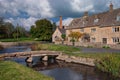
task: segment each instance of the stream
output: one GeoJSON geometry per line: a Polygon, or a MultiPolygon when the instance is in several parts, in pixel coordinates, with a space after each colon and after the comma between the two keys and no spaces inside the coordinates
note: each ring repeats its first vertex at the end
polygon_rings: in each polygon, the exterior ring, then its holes
{"type": "MultiPolygon", "coordinates": [[[[63,61],[57,60],[53,62],[42,61],[41,62],[39,57],[33,57],[33,63],[26,63],[25,61],[26,57],[22,57],[24,58],[7,58],[4,60],[9,60],[14,61],[23,65],[31,68],[39,72],[44,74],[45,75],[53,77],[56,80],[120,80],[120,79],[114,79],[109,75],[105,73],[101,72],[97,70],[93,67],[88,66],[80,64],[70,63],[65,62],[63,61]]],[[[7,48],[3,50],[0,51],[0,54],[9,53],[16,52],[31,51],[30,47],[26,46],[12,46],[14,47],[7,48]]]]}

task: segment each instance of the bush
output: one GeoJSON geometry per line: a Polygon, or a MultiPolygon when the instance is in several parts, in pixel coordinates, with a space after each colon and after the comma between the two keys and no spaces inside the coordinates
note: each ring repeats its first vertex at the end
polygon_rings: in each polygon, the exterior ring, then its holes
{"type": "Polygon", "coordinates": [[[120,77],[120,56],[117,56],[113,54],[111,54],[109,55],[105,57],[104,57],[98,61],[95,62],[97,63],[95,63],[97,68],[104,72],[110,73],[112,76],[116,77],[120,77]]]}
{"type": "Polygon", "coordinates": [[[107,46],[103,46],[103,48],[106,48],[107,49],[111,47],[107,46]]]}

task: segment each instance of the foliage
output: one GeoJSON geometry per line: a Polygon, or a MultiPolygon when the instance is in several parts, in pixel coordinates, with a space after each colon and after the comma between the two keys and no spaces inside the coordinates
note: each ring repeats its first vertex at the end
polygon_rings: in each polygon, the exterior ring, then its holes
{"type": "Polygon", "coordinates": [[[18,26],[14,27],[16,26],[13,26],[13,24],[8,22],[4,22],[3,18],[1,19],[0,17],[0,39],[9,38],[16,38],[23,37],[27,36],[28,32],[26,31],[24,27],[16,25],[18,26]]]}
{"type": "Polygon", "coordinates": [[[57,27],[55,21],[52,25],[53,27],[52,31],[53,29],[53,33],[55,31],[57,27]]]}
{"type": "Polygon", "coordinates": [[[67,35],[63,34],[61,36],[64,41],[66,37],[66,36],[67,35]]]}
{"type": "Polygon", "coordinates": [[[7,23],[1,24],[0,29],[0,35],[2,35],[0,38],[9,38],[13,36],[11,36],[14,29],[14,27],[11,23],[5,22],[7,23]]]}
{"type": "Polygon", "coordinates": [[[81,36],[82,37],[83,34],[79,32],[73,32],[71,31],[69,35],[70,38],[71,36],[71,38],[76,40],[77,42],[81,36]]]}
{"type": "Polygon", "coordinates": [[[103,46],[103,48],[106,48],[107,49],[111,47],[107,46],[103,46]]]}
{"type": "Polygon", "coordinates": [[[44,41],[51,41],[52,39],[52,35],[53,31],[52,30],[52,26],[51,22],[46,19],[41,19],[43,20],[38,20],[35,22],[35,26],[31,26],[31,27],[30,31],[33,38],[39,38],[39,40],[44,41]]]}
{"type": "Polygon", "coordinates": [[[71,37],[71,41],[70,39],[71,43],[72,41],[73,47],[75,43],[74,42],[79,40],[79,38],[81,38],[83,34],[79,32],[72,32],[72,30],[68,36],[71,37]]]}
{"type": "Polygon", "coordinates": [[[31,69],[17,63],[9,61],[1,61],[0,64],[0,80],[54,80],[52,78],[45,76],[39,72],[37,72],[31,69]]]}
{"type": "Polygon", "coordinates": [[[120,55],[118,55],[110,54],[106,56],[97,61],[96,62],[96,67],[101,70],[101,71],[110,73],[112,76],[116,77],[120,77],[120,55]]]}

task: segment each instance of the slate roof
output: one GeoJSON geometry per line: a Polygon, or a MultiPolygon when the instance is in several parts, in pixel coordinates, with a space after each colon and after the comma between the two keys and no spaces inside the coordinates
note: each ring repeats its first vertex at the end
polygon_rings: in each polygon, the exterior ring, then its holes
{"type": "Polygon", "coordinates": [[[63,27],[61,30],[58,26],[59,31],[63,34],[67,33],[66,32],[66,31],[63,27]]]}
{"type": "Polygon", "coordinates": [[[113,26],[120,26],[120,21],[117,21],[117,16],[120,16],[120,8],[116,9],[115,9],[111,12],[109,11],[97,14],[90,16],[84,16],[80,18],[77,18],[73,19],[73,20],[68,27],[65,28],[67,29],[72,29],[77,28],[75,29],[79,28],[90,27],[98,26],[102,27],[113,26]]]}

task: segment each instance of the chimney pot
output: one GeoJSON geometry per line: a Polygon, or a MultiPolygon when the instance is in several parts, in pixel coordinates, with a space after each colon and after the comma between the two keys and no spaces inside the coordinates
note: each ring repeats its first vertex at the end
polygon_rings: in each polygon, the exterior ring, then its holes
{"type": "Polygon", "coordinates": [[[60,29],[64,28],[62,26],[62,16],[60,16],[60,20],[59,27],[60,29]]]}
{"type": "Polygon", "coordinates": [[[88,11],[84,12],[84,16],[88,16],[88,12],[86,12],[88,11]]]}
{"type": "Polygon", "coordinates": [[[112,12],[113,10],[113,5],[111,1],[109,8],[110,6],[110,10],[108,11],[112,12]]]}

